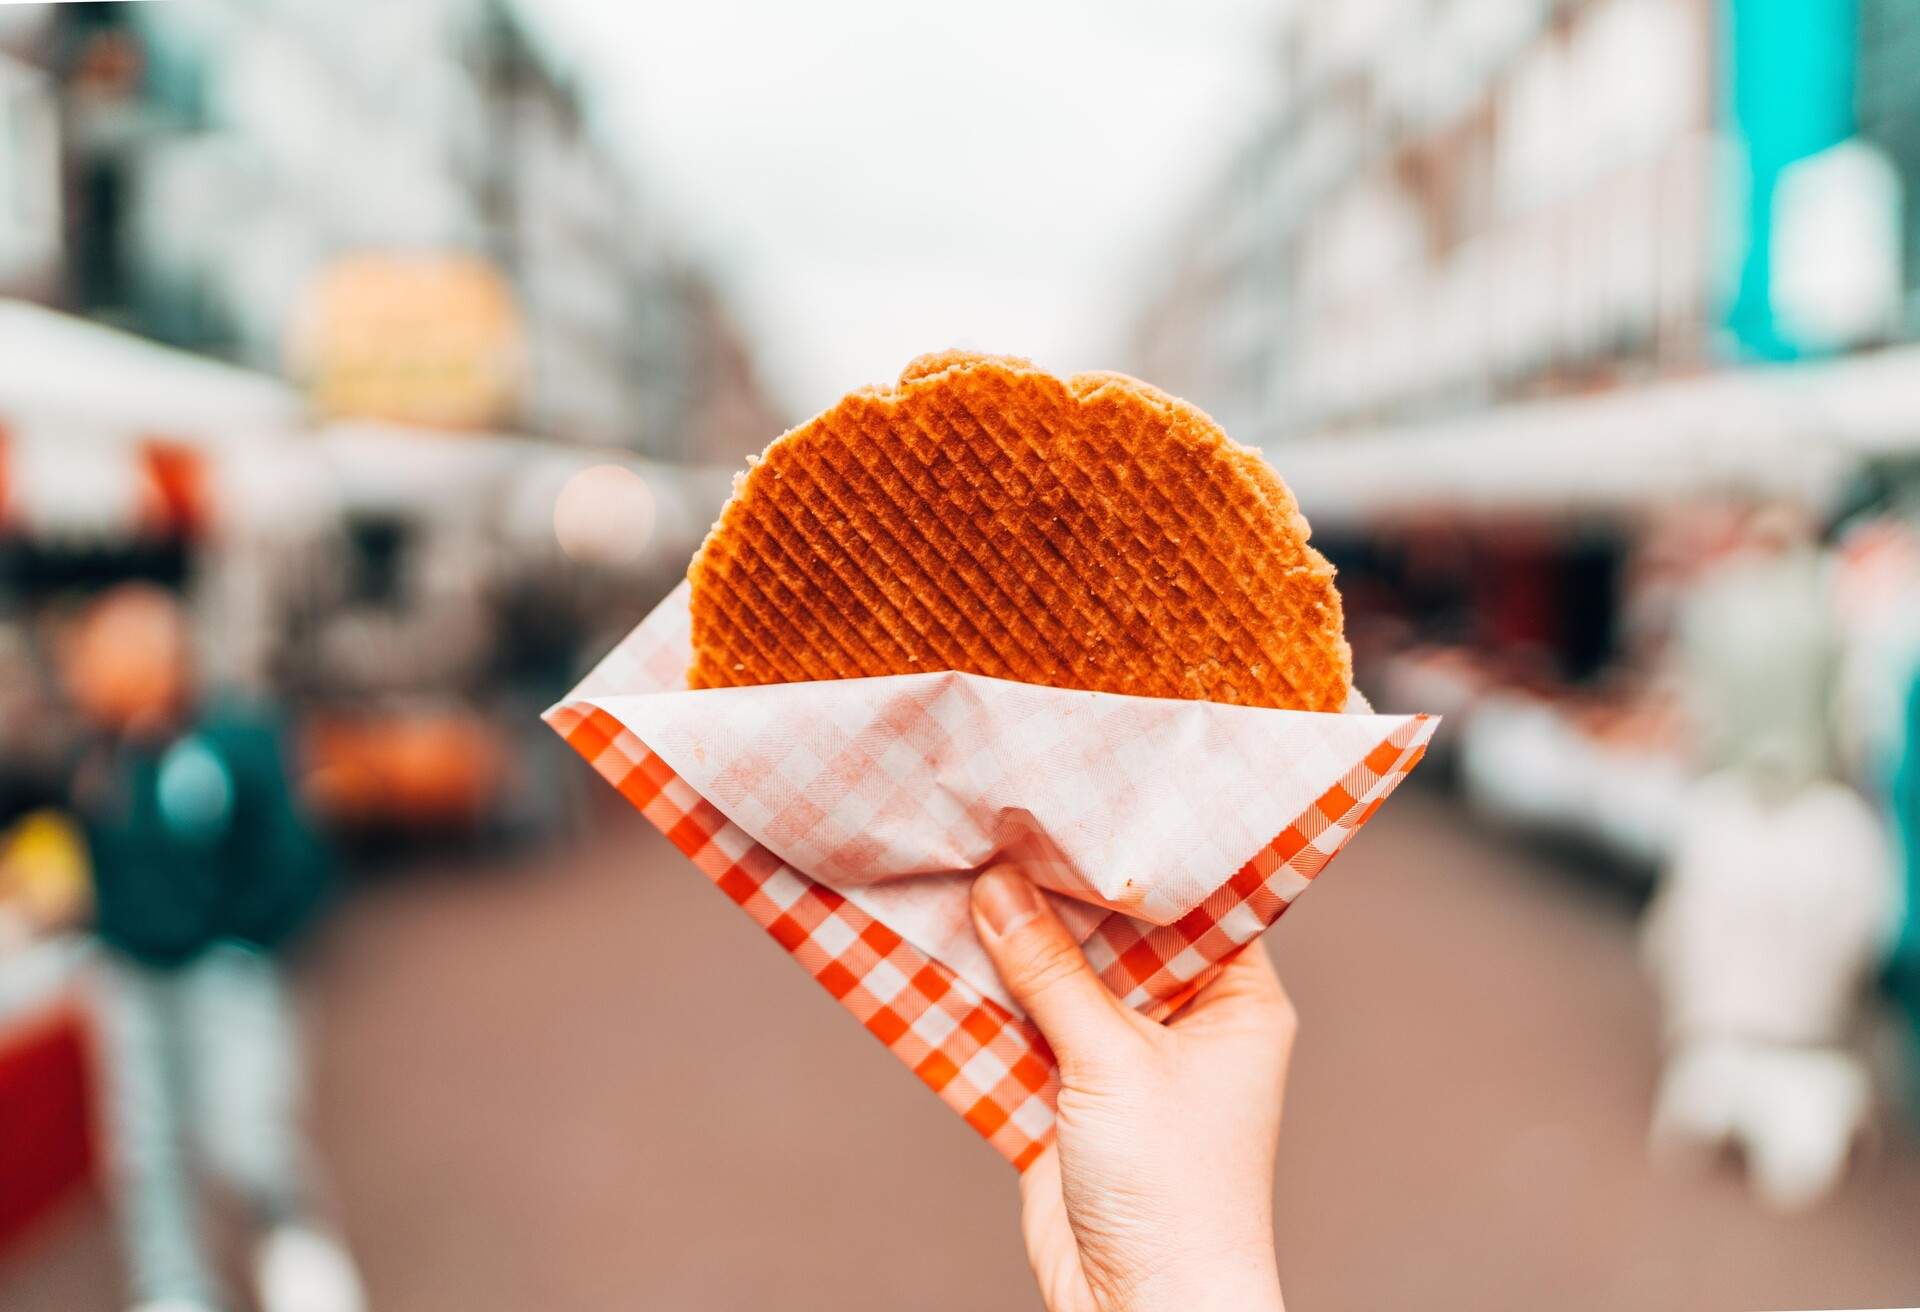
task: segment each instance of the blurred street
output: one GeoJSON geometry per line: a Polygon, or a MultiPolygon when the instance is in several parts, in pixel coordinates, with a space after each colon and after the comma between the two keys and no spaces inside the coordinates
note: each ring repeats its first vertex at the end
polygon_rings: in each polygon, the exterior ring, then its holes
{"type": "MultiPolygon", "coordinates": [[[[1035,1307],[1012,1174],[1052,1126],[1046,1050],[979,997],[994,988],[948,874],[1057,849],[1101,908],[1182,918],[1166,933],[1105,921],[1108,983],[1144,1008],[1250,938],[1359,823],[1370,829],[1271,941],[1304,1019],[1278,1173],[1278,1252],[1291,1308],[1778,1309],[1920,1305],[1920,87],[1915,0],[1200,0],[1183,6],[624,4],[609,0],[179,0],[0,5],[0,1312],[431,1312],[1035,1307]],[[989,788],[894,769],[936,756],[902,715],[809,729],[763,681],[1006,668],[920,639],[1004,630],[1062,706],[1114,690],[1242,703],[1134,707],[1144,721],[1241,724],[1355,689],[1399,725],[1383,744],[1360,720],[1262,721],[1258,761],[1227,741],[996,723],[969,771],[1017,747],[1038,764],[989,788]],[[712,614],[751,617],[758,647],[843,653],[786,670],[713,656],[712,614]],[[653,691],[687,698],[689,757],[626,717],[653,691]],[[673,645],[661,599],[690,578],[700,658],[673,645]],[[595,768],[712,869],[719,895],[595,768]],[[767,729],[769,749],[735,747],[727,704],[767,729]],[[1148,689],[1103,680],[1137,658],[1172,680],[1148,689]],[[949,842],[948,803],[983,823],[972,846],[949,842]],[[1206,412],[1145,404],[1116,370],[1206,412]],[[1374,820],[1373,807],[1427,745],[1426,765],[1374,820]],[[1047,583],[997,600],[976,573],[1047,583]],[[898,841],[917,806],[939,851],[898,841]],[[1053,793],[1097,814],[1045,820],[1053,793]],[[784,545],[744,550],[743,521],[784,545]]],[[[1163,1112],[1121,1146],[1179,1155],[1229,1217],[1267,1185],[1163,1112]]],[[[828,694],[865,715],[871,684],[828,694]]]]}
{"type": "MultiPolygon", "coordinates": [[[[1032,1306],[1008,1169],[638,819],[609,805],[587,844],[518,867],[438,869],[364,893],[335,922],[305,976],[317,1026],[318,1130],[375,1306],[400,1312],[510,1308],[1008,1308],[1032,1306]]],[[[1618,890],[1458,824],[1431,790],[1399,798],[1276,933],[1273,945],[1304,1020],[1281,1155],[1279,1225],[1289,1305],[1297,1309],[1394,1308],[1692,1309],[1883,1305],[1912,1301],[1920,1276],[1910,1219],[1920,1214],[1920,1149],[1907,1122],[1892,1121],[1876,1156],[1826,1209],[1787,1220],[1756,1209],[1732,1171],[1654,1174],[1642,1144],[1655,1077],[1654,1002],[1636,964],[1630,904],[1618,890]]],[[[0,1305],[18,1312],[78,1312],[115,1307],[115,1260],[94,1202],[79,1225],[48,1224],[0,1269],[0,1305]]]]}

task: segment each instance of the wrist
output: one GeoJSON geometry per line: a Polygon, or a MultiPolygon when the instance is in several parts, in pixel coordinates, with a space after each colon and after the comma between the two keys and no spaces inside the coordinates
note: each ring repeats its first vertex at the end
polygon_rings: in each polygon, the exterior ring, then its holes
{"type": "Polygon", "coordinates": [[[1185,1259],[1133,1277],[1114,1280],[1098,1301],[1104,1312],[1284,1312],[1275,1251],[1270,1244],[1207,1254],[1190,1253],[1185,1259]]]}

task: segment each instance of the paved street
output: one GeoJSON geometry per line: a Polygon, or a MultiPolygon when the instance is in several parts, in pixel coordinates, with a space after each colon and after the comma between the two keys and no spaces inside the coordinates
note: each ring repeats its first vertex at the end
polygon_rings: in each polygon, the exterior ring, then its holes
{"type": "MultiPolygon", "coordinates": [[[[1034,1306],[1018,1243],[1011,1172],[640,822],[608,810],[593,839],[563,854],[479,870],[454,864],[364,892],[343,913],[311,963],[320,1136],[381,1312],[478,1312],[485,1309],[996,1309],[1034,1306]]],[[[1920,1141],[1901,1125],[1833,1207],[1790,1221],[1758,1212],[1726,1171],[1662,1176],[1648,1169],[1640,1141],[1655,1071],[1650,997],[1636,970],[1628,900],[1452,822],[1439,798],[1408,792],[1394,802],[1272,937],[1304,1020],[1283,1145],[1279,1208],[1287,1292],[1292,1309],[1743,1309],[1920,1304],[1920,1141]]],[[[112,1259],[95,1204],[84,1203],[0,1274],[0,1306],[24,1312],[114,1308],[112,1259]]]]}

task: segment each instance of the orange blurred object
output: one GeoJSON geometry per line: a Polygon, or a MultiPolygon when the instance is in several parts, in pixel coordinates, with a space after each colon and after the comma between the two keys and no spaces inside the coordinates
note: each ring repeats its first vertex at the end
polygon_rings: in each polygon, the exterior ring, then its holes
{"type": "Polygon", "coordinates": [[[63,647],[62,669],[75,704],[94,724],[119,732],[136,730],[179,713],[190,695],[191,657],[187,620],[176,598],[161,588],[131,583],[112,589],[87,608],[63,647]]]}
{"type": "Polygon", "coordinates": [[[206,456],[188,443],[163,437],[152,437],[141,444],[141,455],[145,477],[142,519],[154,532],[175,532],[190,539],[199,538],[211,528],[214,517],[206,456]]]}
{"type": "Polygon", "coordinates": [[[506,751],[496,731],[478,714],[458,708],[375,712],[338,712],[317,715],[307,722],[303,743],[309,803],[328,820],[348,826],[442,827],[472,825],[497,796],[506,772],[506,751]]]}

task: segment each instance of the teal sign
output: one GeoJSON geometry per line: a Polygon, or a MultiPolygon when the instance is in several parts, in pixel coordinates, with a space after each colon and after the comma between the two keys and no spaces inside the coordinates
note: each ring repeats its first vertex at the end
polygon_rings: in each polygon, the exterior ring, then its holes
{"type": "Polygon", "coordinates": [[[1730,134],[1744,152],[1744,176],[1733,202],[1744,225],[1744,240],[1738,243],[1737,289],[1725,310],[1724,324],[1743,356],[1768,360],[1798,359],[1804,352],[1780,331],[1774,314],[1771,281],[1774,205],[1780,175],[1789,165],[1845,140],[1855,133],[1854,95],[1858,31],[1857,0],[1721,0],[1723,118],[1730,134]]]}

